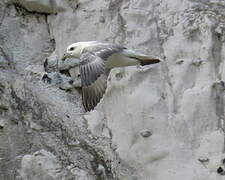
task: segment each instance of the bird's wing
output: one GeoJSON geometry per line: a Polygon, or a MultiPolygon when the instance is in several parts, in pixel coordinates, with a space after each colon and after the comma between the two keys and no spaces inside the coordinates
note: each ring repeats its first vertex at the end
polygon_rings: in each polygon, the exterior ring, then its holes
{"type": "Polygon", "coordinates": [[[126,49],[125,47],[118,45],[106,43],[101,43],[97,42],[97,43],[91,46],[89,46],[83,49],[83,53],[90,52],[91,52],[96,55],[100,57],[102,60],[107,61],[108,57],[110,57],[112,54],[120,52],[124,50],[125,49],[126,49]]]}
{"type": "Polygon", "coordinates": [[[124,47],[114,45],[102,44],[85,50],[82,54],[80,58],[81,60],[80,67],[80,71],[82,87],[82,100],[86,111],[89,111],[93,109],[99,102],[103,96],[107,87],[107,79],[110,69],[109,69],[105,67],[105,63],[110,56],[115,53],[122,51],[124,47]]]}
{"type": "Polygon", "coordinates": [[[82,99],[85,110],[88,111],[92,110],[97,105],[104,94],[107,86],[107,78],[109,73],[109,69],[105,68],[105,62],[98,56],[93,53],[87,52],[81,55],[80,71],[82,87],[82,99]]]}
{"type": "Polygon", "coordinates": [[[116,53],[121,52],[125,49],[126,49],[125,47],[113,44],[102,44],[100,47],[99,45],[96,49],[95,48],[93,52],[98,56],[105,61],[107,61],[107,60],[112,54],[116,53]]]}
{"type": "Polygon", "coordinates": [[[80,58],[81,59],[80,66],[80,70],[81,80],[82,86],[88,86],[90,85],[94,82],[99,78],[101,74],[105,73],[106,68],[105,67],[105,63],[101,58],[97,56],[93,53],[89,52],[85,52],[87,53],[82,54],[80,58]]]}
{"type": "Polygon", "coordinates": [[[87,86],[83,86],[82,89],[82,99],[83,105],[86,111],[90,111],[90,110],[94,109],[94,108],[100,101],[104,94],[107,87],[107,80],[108,74],[104,74],[106,73],[102,74],[101,74],[99,78],[94,82],[91,85],[87,86]]]}

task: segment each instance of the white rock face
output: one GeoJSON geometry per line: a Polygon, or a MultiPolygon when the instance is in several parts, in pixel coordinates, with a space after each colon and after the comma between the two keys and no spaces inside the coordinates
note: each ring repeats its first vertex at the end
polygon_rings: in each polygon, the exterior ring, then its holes
{"type": "Polygon", "coordinates": [[[0,179],[28,179],[34,171],[36,179],[84,179],[161,180],[165,179],[172,180],[221,180],[225,178],[224,147],[224,90],[225,73],[224,69],[225,51],[225,4],[221,1],[163,0],[159,1],[139,0],[86,1],[48,0],[0,1],[0,138],[0,179]],[[79,71],[76,60],[69,60],[63,63],[59,60],[68,45],[75,41],[97,40],[118,43],[144,53],[159,56],[165,61],[151,66],[120,68],[112,70],[108,79],[108,87],[105,95],[93,112],[84,113],[81,102],[81,96],[77,88],[80,87],[79,71]],[[41,150],[44,156],[34,155],[41,150]],[[12,3],[7,7],[6,2],[12,3]]]}
{"type": "Polygon", "coordinates": [[[50,153],[44,150],[40,150],[40,151],[34,153],[34,155],[25,155],[22,160],[21,165],[21,177],[24,179],[32,179],[30,178],[37,179],[61,179],[60,175],[58,174],[58,170],[61,168],[53,154],[50,153]],[[32,178],[28,176],[32,174],[32,178]],[[49,178],[44,178],[47,177],[49,178]]]}

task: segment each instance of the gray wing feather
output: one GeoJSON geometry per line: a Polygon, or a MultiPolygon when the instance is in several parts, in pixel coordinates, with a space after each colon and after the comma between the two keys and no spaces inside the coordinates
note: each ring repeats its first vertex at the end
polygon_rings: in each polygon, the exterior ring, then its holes
{"type": "Polygon", "coordinates": [[[81,56],[80,71],[82,87],[82,99],[85,110],[88,111],[92,110],[99,102],[103,96],[107,87],[107,78],[110,70],[105,67],[105,61],[113,54],[121,51],[126,48],[120,46],[114,45],[103,44],[87,49],[83,52],[81,56]]]}
{"type": "Polygon", "coordinates": [[[126,49],[124,47],[116,45],[105,44],[101,44],[101,45],[90,47],[85,49],[81,56],[81,61],[80,65],[81,77],[82,86],[87,86],[94,82],[99,76],[105,72],[105,61],[107,61],[108,57],[115,53],[120,52],[124,49],[126,49]]]}
{"type": "Polygon", "coordinates": [[[115,53],[120,52],[125,49],[127,48],[124,47],[119,45],[104,43],[96,43],[96,45],[91,46],[84,49],[83,53],[87,52],[91,52],[96,55],[100,57],[102,60],[106,61],[111,55],[115,53]]]}
{"type": "Polygon", "coordinates": [[[82,86],[88,86],[96,80],[97,80],[100,75],[104,73],[106,68],[105,69],[105,64],[103,60],[99,57],[91,53],[87,53],[89,52],[82,54],[81,58],[80,69],[81,80],[82,86]]]}
{"type": "Polygon", "coordinates": [[[100,101],[104,94],[107,86],[107,80],[108,74],[102,74],[96,81],[89,86],[83,86],[82,89],[82,100],[85,110],[88,111],[92,110],[100,101]]]}
{"type": "Polygon", "coordinates": [[[104,60],[107,61],[108,57],[110,57],[112,54],[120,52],[125,49],[124,47],[115,45],[112,45],[108,46],[104,48],[103,48],[99,51],[95,51],[95,54],[104,60]]]}

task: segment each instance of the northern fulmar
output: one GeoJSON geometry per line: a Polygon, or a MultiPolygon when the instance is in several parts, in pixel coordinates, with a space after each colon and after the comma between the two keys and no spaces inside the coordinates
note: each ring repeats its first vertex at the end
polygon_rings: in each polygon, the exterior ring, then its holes
{"type": "Polygon", "coordinates": [[[107,85],[107,78],[111,69],[116,67],[120,67],[138,65],[143,65],[141,66],[158,63],[163,60],[159,58],[154,56],[142,54],[129,49],[125,47],[119,45],[106,43],[95,41],[87,41],[85,42],[80,42],[74,43],[68,46],[66,53],[63,55],[62,60],[63,61],[68,58],[79,58],[79,64],[80,74],[82,89],[82,99],[83,105],[86,111],[90,111],[94,109],[94,108],[99,102],[103,96],[105,92],[107,85]]]}

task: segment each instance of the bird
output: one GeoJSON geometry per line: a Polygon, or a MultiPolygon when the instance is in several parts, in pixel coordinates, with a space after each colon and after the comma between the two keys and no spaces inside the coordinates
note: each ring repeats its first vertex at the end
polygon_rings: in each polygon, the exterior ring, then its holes
{"type": "Polygon", "coordinates": [[[86,41],[82,42],[77,42],[72,44],[67,47],[66,54],[65,52],[60,60],[64,61],[68,58],[77,58],[79,61],[79,66],[81,82],[82,92],[82,101],[85,111],[90,111],[94,109],[97,104],[98,104],[105,93],[107,86],[107,79],[111,69],[118,67],[132,66],[136,65],[140,65],[145,66],[145,65],[154,64],[158,63],[162,61],[159,57],[148,55],[143,54],[127,48],[121,45],[104,42],[94,41],[86,41]]]}

